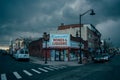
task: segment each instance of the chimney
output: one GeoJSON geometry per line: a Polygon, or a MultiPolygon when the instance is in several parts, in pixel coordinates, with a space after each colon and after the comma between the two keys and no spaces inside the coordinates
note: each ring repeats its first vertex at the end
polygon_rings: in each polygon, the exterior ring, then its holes
{"type": "Polygon", "coordinates": [[[64,26],[64,23],[61,23],[61,26],[64,26]]]}

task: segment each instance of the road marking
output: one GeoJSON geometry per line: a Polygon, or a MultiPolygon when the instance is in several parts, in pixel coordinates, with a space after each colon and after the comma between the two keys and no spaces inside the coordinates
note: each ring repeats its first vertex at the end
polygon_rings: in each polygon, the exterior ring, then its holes
{"type": "Polygon", "coordinates": [[[47,67],[43,67],[48,70],[55,71],[52,69],[47,67]]]}
{"type": "Polygon", "coordinates": [[[1,80],[7,80],[6,74],[1,74],[1,80]]]}
{"type": "Polygon", "coordinates": [[[40,70],[45,72],[49,72],[48,71],[42,68],[37,68],[40,70]]]}
{"type": "Polygon", "coordinates": [[[60,66],[65,68],[67,66],[60,66]]]}
{"type": "Polygon", "coordinates": [[[50,68],[58,70],[60,68],[53,66],[49,66],[50,68]]]}
{"type": "Polygon", "coordinates": [[[67,67],[65,66],[49,66],[49,67],[57,69],[62,69],[67,67]]]}
{"type": "Polygon", "coordinates": [[[39,74],[42,73],[34,69],[30,69],[33,71],[39,74]]]}
{"type": "Polygon", "coordinates": [[[22,71],[28,75],[28,76],[32,76],[32,74],[26,70],[24,70],[22,71]]]}
{"type": "Polygon", "coordinates": [[[61,69],[66,68],[66,66],[62,66],[60,67],[61,69]]]}
{"type": "Polygon", "coordinates": [[[13,72],[13,73],[17,79],[21,79],[22,78],[17,72],[13,72]]]}

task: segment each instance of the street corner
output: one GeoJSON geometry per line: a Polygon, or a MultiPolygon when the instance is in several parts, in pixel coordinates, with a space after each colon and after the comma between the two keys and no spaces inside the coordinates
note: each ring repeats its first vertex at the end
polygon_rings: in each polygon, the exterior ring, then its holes
{"type": "Polygon", "coordinates": [[[31,55],[30,60],[30,62],[37,64],[45,65],[54,66],[82,66],[90,63],[88,63],[82,62],[84,63],[80,64],[76,61],[50,61],[48,60],[46,64],[44,60],[41,60],[37,57],[32,57],[31,55]]]}

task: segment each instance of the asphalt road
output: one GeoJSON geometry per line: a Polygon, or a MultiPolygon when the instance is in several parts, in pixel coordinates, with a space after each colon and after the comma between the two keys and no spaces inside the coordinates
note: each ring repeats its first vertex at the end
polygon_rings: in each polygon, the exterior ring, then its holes
{"type": "Polygon", "coordinates": [[[54,75],[59,72],[62,73],[60,72],[64,72],[64,70],[67,70],[65,69],[70,67],[64,66],[52,66],[52,67],[48,65],[42,65],[33,63],[30,61],[31,62],[23,61],[17,61],[10,56],[8,55],[0,55],[0,80],[43,80],[47,77],[51,77],[50,76],[54,75]]]}
{"type": "Polygon", "coordinates": [[[101,63],[96,63],[88,64],[83,66],[77,67],[72,67],[75,68],[71,70],[63,73],[61,73],[57,75],[51,76],[53,77],[49,77],[45,80],[120,80],[120,55],[117,55],[113,57],[109,62],[101,63]]]}
{"type": "Polygon", "coordinates": [[[7,55],[0,55],[0,80],[120,80],[120,56],[118,55],[113,57],[109,62],[103,63],[95,63],[79,66],[74,67],[64,66],[51,67],[47,65],[48,66],[38,64],[30,63],[32,62],[19,61],[15,61],[14,59],[7,55]],[[45,70],[40,70],[40,68],[43,69],[45,70]],[[2,79],[3,78],[5,79],[2,79]]]}

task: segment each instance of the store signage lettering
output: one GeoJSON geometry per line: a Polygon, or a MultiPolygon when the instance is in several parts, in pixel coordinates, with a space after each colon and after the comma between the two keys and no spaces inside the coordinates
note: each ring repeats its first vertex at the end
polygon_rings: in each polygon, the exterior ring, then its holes
{"type": "Polygon", "coordinates": [[[59,47],[60,45],[60,47],[65,46],[63,47],[68,46],[70,46],[70,35],[68,34],[50,34],[50,47],[55,47],[55,46],[59,47]]]}
{"type": "Polygon", "coordinates": [[[56,39],[58,38],[54,39],[53,40],[52,45],[67,45],[67,39],[62,39],[64,38],[56,39]]]}

